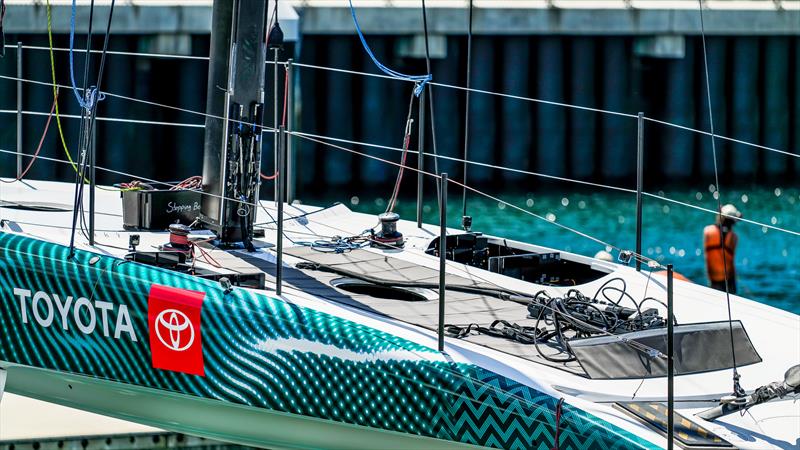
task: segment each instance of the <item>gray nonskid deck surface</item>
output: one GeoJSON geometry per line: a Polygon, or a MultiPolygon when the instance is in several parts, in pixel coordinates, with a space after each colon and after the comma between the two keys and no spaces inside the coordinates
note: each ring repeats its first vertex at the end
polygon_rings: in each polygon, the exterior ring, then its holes
{"type": "MultiPolygon", "coordinates": [[[[408,301],[378,298],[366,295],[350,293],[332,286],[332,281],[345,277],[341,274],[325,271],[292,269],[285,274],[285,282],[300,290],[325,299],[357,308],[367,310],[405,322],[433,330],[438,329],[438,291],[431,288],[428,301],[408,301]]],[[[438,271],[393,257],[390,253],[380,254],[364,250],[355,250],[345,253],[331,253],[321,252],[308,247],[295,247],[284,250],[288,255],[356,275],[373,277],[388,281],[438,283],[438,271]]],[[[534,326],[537,321],[527,318],[527,309],[524,305],[490,296],[447,290],[445,323],[463,326],[475,323],[486,327],[496,320],[503,320],[525,326],[534,326]]],[[[577,362],[564,363],[552,362],[542,357],[533,345],[482,334],[472,333],[465,340],[519,357],[565,370],[578,375],[586,375],[577,362]]],[[[449,273],[446,278],[447,285],[454,285],[497,289],[496,285],[455,275],[449,273]]],[[[558,358],[565,356],[547,345],[540,345],[540,350],[546,355],[558,358]]]]}

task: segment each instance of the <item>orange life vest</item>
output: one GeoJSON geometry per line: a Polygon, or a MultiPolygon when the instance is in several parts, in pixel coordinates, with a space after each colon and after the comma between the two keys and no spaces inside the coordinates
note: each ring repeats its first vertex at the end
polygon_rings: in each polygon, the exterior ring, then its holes
{"type": "Polygon", "coordinates": [[[706,267],[709,279],[714,282],[720,282],[726,280],[726,268],[727,270],[727,279],[731,280],[735,278],[734,261],[734,255],[737,242],[737,235],[731,230],[725,232],[725,241],[723,246],[722,239],[722,228],[718,225],[710,225],[705,227],[704,232],[704,243],[706,267]],[[725,252],[723,261],[723,251],[725,252]]]}

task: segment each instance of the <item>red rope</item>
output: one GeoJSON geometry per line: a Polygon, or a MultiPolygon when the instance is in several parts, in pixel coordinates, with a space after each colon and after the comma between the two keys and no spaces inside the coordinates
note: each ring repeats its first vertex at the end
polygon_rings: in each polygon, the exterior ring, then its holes
{"type": "Polygon", "coordinates": [[[401,161],[401,167],[398,174],[391,199],[388,209],[388,212],[392,212],[394,208],[403,176],[404,170],[403,170],[406,163],[411,134],[410,133],[410,127],[407,127],[407,133],[404,139],[403,148],[403,153],[401,161]]]}
{"type": "Polygon", "coordinates": [[[57,99],[58,94],[57,93],[53,103],[43,132],[37,148],[33,156],[28,164],[24,170],[16,179],[12,181],[8,181],[0,180],[6,183],[11,183],[22,180],[31,168],[36,160],[42,148],[49,129],[50,124],[55,110],[57,99]]]}
{"type": "Polygon", "coordinates": [[[403,145],[403,152],[399,171],[396,180],[392,195],[390,198],[386,212],[392,212],[396,204],[396,201],[399,194],[399,190],[404,172],[410,142],[412,126],[412,109],[415,96],[413,91],[409,103],[409,107],[406,124],[404,132],[403,145]]]}
{"type": "Polygon", "coordinates": [[[262,179],[265,180],[269,181],[274,180],[278,177],[279,173],[279,172],[276,171],[273,175],[267,176],[262,173],[259,174],[262,179]]]}

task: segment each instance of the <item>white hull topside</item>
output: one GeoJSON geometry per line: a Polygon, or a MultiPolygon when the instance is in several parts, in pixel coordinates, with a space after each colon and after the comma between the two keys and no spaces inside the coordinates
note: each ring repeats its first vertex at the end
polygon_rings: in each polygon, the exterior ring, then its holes
{"type": "MultiPolygon", "coordinates": [[[[567,399],[569,403],[660,445],[665,445],[664,439],[613,407],[615,401],[646,400],[665,401],[666,378],[614,380],[589,379],[463,340],[446,337],[447,359],[472,363],[524,384],[567,399]]],[[[693,415],[715,405],[719,398],[730,393],[732,384],[731,369],[675,377],[676,407],[678,411],[742,449],[800,448],[800,402],[791,397],[752,408],[744,415],[732,414],[714,422],[703,421],[693,415]]],[[[800,316],[737,296],[731,296],[731,313],[734,320],[740,320],[763,362],[738,368],[743,388],[748,391],[780,379],[787,368],[800,362],[800,316]]],[[[56,389],[70,377],[66,374],[49,373],[27,368],[10,368],[7,387],[9,391],[133,421],[143,422],[135,412],[154,404],[158,396],[76,378],[75,383],[92,389],[90,396],[56,389]],[[138,399],[122,407],[126,394],[138,399]],[[15,379],[15,372],[28,379],[23,382],[15,379]]],[[[432,348],[436,347],[437,334],[424,328],[319,298],[286,285],[282,296],[291,302],[358,322],[432,348]]],[[[339,204],[307,216],[305,220],[286,220],[284,232],[300,240],[308,240],[308,234],[323,236],[357,235],[376,223],[374,216],[356,213],[339,204]]],[[[679,323],[727,321],[728,312],[724,294],[701,285],[676,280],[674,288],[674,313],[679,323]]],[[[14,232],[60,244],[69,244],[71,212],[49,212],[3,208],[0,218],[9,221],[1,231],[14,232]]],[[[612,277],[624,277],[629,293],[638,299],[649,296],[666,299],[666,280],[628,267],[561,251],[561,258],[590,264],[608,275],[578,287],[590,296],[606,280],[612,277]]],[[[71,210],[73,190],[72,184],[34,181],[1,186],[0,199],[10,202],[59,204],[71,210]]],[[[130,234],[121,228],[121,203],[117,192],[98,191],[96,225],[98,242],[125,248],[130,234]]],[[[438,270],[438,259],[424,254],[431,240],[438,235],[438,226],[426,225],[419,230],[414,222],[401,221],[397,228],[407,239],[403,252],[393,252],[392,257],[438,270]]],[[[523,293],[545,289],[554,294],[564,294],[568,288],[540,286],[468,266],[448,262],[447,273],[494,283],[523,293]]],[[[333,448],[354,448],[369,430],[343,430],[341,445],[322,443],[333,448]],[[352,441],[347,441],[350,431],[354,431],[352,441]]],[[[141,249],[164,244],[168,239],[166,233],[137,232],[141,237],[141,249]]],[[[106,247],[91,247],[79,233],[76,238],[78,248],[123,257],[126,251],[106,247]]],[[[275,203],[264,201],[256,223],[271,222],[275,216],[275,203]]],[[[306,205],[286,205],[286,214],[297,215],[319,210],[306,205]]],[[[145,423],[170,430],[170,420],[165,416],[145,423]]],[[[196,406],[186,399],[176,399],[172,406],[190,411],[196,406]]],[[[267,226],[264,242],[275,243],[277,234],[272,226],[267,226]]],[[[243,437],[207,436],[246,444],[256,442],[243,437]]],[[[255,257],[274,260],[274,252],[262,248],[255,257]]],[[[181,425],[180,431],[203,435],[203,430],[181,425]]],[[[434,448],[409,438],[409,447],[434,448]]],[[[284,255],[285,264],[292,266],[301,260],[284,255]]],[[[534,245],[517,243],[532,250],[552,250],[534,245]]],[[[405,448],[403,437],[397,437],[396,448],[405,448]]],[[[231,420],[231,431],[236,429],[235,420],[231,420]]],[[[320,445],[309,440],[308,447],[320,445]]],[[[285,239],[284,247],[293,244],[285,239]]],[[[273,295],[268,282],[267,293],[273,295]]]]}

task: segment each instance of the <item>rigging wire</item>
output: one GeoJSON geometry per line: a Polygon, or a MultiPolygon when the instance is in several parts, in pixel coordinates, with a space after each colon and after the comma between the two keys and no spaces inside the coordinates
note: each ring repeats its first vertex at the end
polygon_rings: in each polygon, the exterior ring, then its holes
{"type": "MultiPolygon", "coordinates": [[[[471,69],[472,51],[473,29],[473,0],[469,0],[468,21],[467,56],[466,79],[465,106],[464,145],[463,156],[463,181],[466,185],[468,181],[468,159],[469,141],[470,119],[471,69]]],[[[465,187],[462,191],[462,221],[467,215],[467,191],[465,187]]]]}
{"type": "MultiPolygon", "coordinates": [[[[706,93],[709,118],[710,132],[715,182],[715,195],[717,202],[717,207],[720,215],[722,211],[722,202],[721,197],[717,161],[715,131],[713,117],[712,101],[710,87],[710,80],[704,21],[703,4],[703,0],[698,0],[701,30],[706,93]]],[[[722,254],[727,309],[733,372],[733,393],[738,396],[746,394],[739,383],[740,377],[737,368],[736,355],[734,343],[734,338],[731,305],[729,279],[728,278],[728,263],[725,250],[723,247],[722,254]]],[[[720,219],[719,230],[720,228],[720,245],[724,247],[725,240],[725,233],[720,219]]],[[[733,264],[732,260],[729,264],[733,264]]]]}

